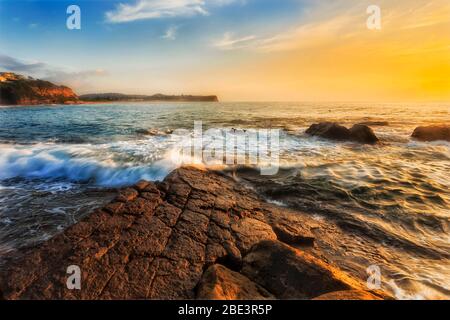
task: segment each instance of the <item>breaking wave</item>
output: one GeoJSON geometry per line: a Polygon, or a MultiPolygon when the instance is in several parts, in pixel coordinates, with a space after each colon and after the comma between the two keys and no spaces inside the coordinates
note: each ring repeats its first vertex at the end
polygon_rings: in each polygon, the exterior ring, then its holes
{"type": "Polygon", "coordinates": [[[4,180],[19,177],[27,179],[64,180],[85,183],[92,183],[99,186],[110,187],[116,187],[133,184],[142,179],[151,180],[161,180],[176,166],[168,159],[162,159],[149,164],[139,161],[126,162],[126,156],[118,154],[114,146],[37,144],[33,146],[0,145],[0,180],[4,180]]]}

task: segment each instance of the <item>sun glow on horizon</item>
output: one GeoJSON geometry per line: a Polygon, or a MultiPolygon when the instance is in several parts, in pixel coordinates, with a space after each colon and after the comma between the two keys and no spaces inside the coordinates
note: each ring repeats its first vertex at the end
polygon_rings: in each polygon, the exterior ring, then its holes
{"type": "Polygon", "coordinates": [[[421,5],[404,4],[390,10],[387,3],[384,11],[382,29],[378,31],[365,29],[363,11],[356,8],[345,15],[339,15],[305,25],[278,38],[269,45],[255,49],[267,54],[262,58],[246,62],[235,69],[228,68],[222,72],[229,82],[237,78],[241,80],[238,86],[233,86],[229,93],[230,97],[238,92],[244,100],[256,95],[261,101],[280,96],[283,100],[358,101],[450,101],[450,4],[442,1],[431,3],[422,2],[421,5]]]}

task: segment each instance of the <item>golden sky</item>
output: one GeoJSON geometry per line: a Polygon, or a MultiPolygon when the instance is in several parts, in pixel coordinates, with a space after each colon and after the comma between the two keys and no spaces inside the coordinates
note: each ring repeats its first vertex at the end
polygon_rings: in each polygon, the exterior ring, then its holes
{"type": "Polygon", "coordinates": [[[450,0],[207,0],[113,0],[80,3],[83,23],[80,31],[68,31],[60,16],[49,15],[53,11],[65,14],[65,7],[58,2],[50,1],[51,11],[34,2],[24,2],[19,6],[12,4],[0,6],[0,26],[4,31],[0,40],[0,67],[28,74],[71,86],[78,93],[105,92],[187,94],[216,94],[224,101],[433,101],[450,101],[450,0]],[[381,30],[368,30],[366,23],[370,15],[366,12],[369,5],[378,5],[381,10],[381,30]]]}
{"type": "Polygon", "coordinates": [[[337,5],[332,8],[317,6],[311,16],[310,21],[262,43],[254,43],[255,47],[250,46],[245,49],[252,51],[254,59],[238,57],[235,67],[226,65],[215,72],[222,78],[219,88],[224,88],[222,94],[225,98],[241,100],[278,100],[353,101],[450,101],[450,1],[396,1],[396,6],[391,5],[395,1],[378,1],[381,11],[382,30],[369,30],[366,26],[366,20],[369,15],[364,11],[367,6],[348,6],[349,1],[340,1],[342,6],[337,5]]]}

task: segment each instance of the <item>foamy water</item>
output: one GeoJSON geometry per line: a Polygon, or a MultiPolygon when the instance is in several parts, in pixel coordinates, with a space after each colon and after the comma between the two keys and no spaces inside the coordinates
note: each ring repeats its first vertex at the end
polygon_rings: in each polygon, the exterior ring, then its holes
{"type": "Polygon", "coordinates": [[[334,251],[338,265],[363,278],[362,270],[374,263],[384,270],[384,281],[399,298],[450,298],[450,245],[449,229],[450,207],[450,143],[441,141],[424,143],[411,140],[410,135],[417,125],[450,123],[449,105],[360,104],[250,103],[196,103],[97,105],[0,108],[0,254],[47,239],[77,221],[92,209],[109,201],[113,194],[111,188],[130,185],[142,179],[161,180],[181,163],[178,143],[185,136],[171,130],[184,129],[192,132],[195,121],[202,121],[205,130],[213,128],[224,135],[232,131],[234,135],[244,134],[243,130],[275,128],[281,130],[280,159],[281,169],[277,176],[263,177],[237,170],[236,175],[249,182],[271,202],[300,209],[336,225],[348,235],[346,249],[334,251]],[[365,146],[352,143],[336,143],[306,136],[304,132],[309,125],[320,121],[336,121],[347,126],[361,122],[387,122],[372,127],[383,143],[376,146],[365,146]],[[141,133],[151,129],[150,136],[141,133]]]}

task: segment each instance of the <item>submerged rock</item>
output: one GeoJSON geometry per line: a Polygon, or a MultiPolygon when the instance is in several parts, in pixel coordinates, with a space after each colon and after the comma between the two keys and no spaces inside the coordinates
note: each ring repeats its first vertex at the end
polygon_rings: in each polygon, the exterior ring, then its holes
{"type": "Polygon", "coordinates": [[[298,220],[298,212],[274,206],[263,201],[251,190],[220,174],[193,168],[180,168],[172,173],[161,183],[140,182],[134,187],[121,190],[117,198],[102,209],[96,210],[81,221],[49,240],[33,248],[24,249],[1,258],[6,262],[0,272],[0,290],[2,299],[247,299],[271,299],[312,298],[331,292],[346,290],[363,290],[362,285],[339,270],[322,261],[277,240],[277,233],[282,240],[297,242],[299,235],[307,236],[308,227],[302,219],[298,220]],[[67,287],[69,265],[80,267],[80,290],[72,290],[67,287]]]}
{"type": "Polygon", "coordinates": [[[136,133],[143,135],[156,136],[164,136],[169,135],[173,133],[173,130],[169,129],[164,130],[154,129],[140,129],[136,130],[136,133]]]}
{"type": "Polygon", "coordinates": [[[314,136],[318,136],[322,138],[333,140],[344,141],[352,141],[365,144],[376,144],[379,140],[371,128],[365,125],[361,124],[356,124],[350,129],[336,123],[328,122],[321,122],[323,123],[315,124],[311,125],[306,131],[307,134],[314,136]]]}
{"type": "Polygon", "coordinates": [[[441,140],[446,141],[450,141],[450,126],[446,125],[436,125],[432,126],[427,126],[417,127],[414,131],[412,135],[412,137],[418,140],[423,141],[436,141],[441,140]]]}

